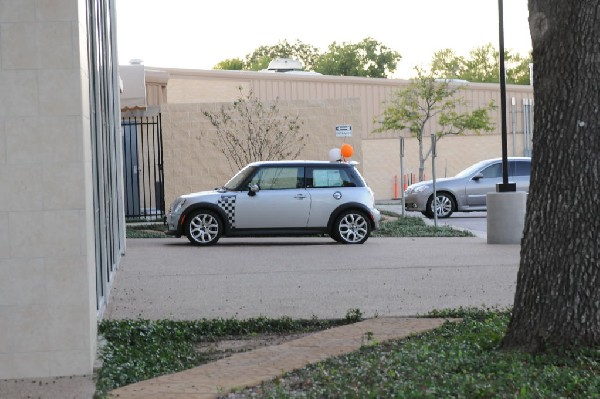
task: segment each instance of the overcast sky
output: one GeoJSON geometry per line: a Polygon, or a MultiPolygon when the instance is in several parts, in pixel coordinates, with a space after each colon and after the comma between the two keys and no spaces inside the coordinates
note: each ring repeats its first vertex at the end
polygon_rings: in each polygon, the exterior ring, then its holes
{"type": "MultiPolygon", "coordinates": [[[[283,40],[293,43],[297,40],[325,51],[330,43],[357,43],[369,36],[402,55],[395,78],[407,78],[413,76],[413,68],[418,65],[427,67],[434,52],[449,47],[461,55],[467,55],[470,50],[490,43],[499,48],[498,0],[377,0],[369,1],[307,0],[292,2],[265,0],[168,0],[116,0],[117,13],[118,54],[120,64],[127,64],[130,59],[142,59],[146,66],[194,69],[210,69],[220,61],[231,58],[243,58],[261,45],[274,45],[283,40]]],[[[527,0],[503,0],[505,47],[526,56],[531,48],[528,20],[527,0]]]]}

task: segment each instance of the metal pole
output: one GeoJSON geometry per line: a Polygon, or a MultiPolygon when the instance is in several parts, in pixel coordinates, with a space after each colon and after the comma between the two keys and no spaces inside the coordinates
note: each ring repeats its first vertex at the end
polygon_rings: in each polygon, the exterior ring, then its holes
{"type": "Polygon", "coordinates": [[[399,138],[400,142],[400,166],[401,182],[402,198],[401,202],[402,210],[402,215],[404,218],[405,214],[405,199],[404,188],[405,184],[404,171],[404,139],[405,138],[401,137],[399,138]]]}
{"type": "Polygon", "coordinates": [[[516,101],[515,97],[511,97],[511,120],[512,142],[512,155],[516,157],[516,101]]]}
{"type": "Polygon", "coordinates": [[[437,211],[438,205],[436,187],[435,159],[437,155],[436,152],[436,137],[435,133],[431,133],[431,140],[432,140],[431,144],[432,152],[431,150],[432,162],[432,172],[433,194],[433,198],[432,202],[434,215],[434,225],[436,229],[438,226],[438,218],[437,211]]]}
{"type": "Polygon", "coordinates": [[[509,184],[508,179],[507,140],[506,101],[506,79],[504,49],[503,13],[503,0],[498,0],[499,10],[499,45],[500,67],[500,84],[502,135],[502,159],[503,183],[497,185],[497,192],[503,192],[516,191],[516,184],[509,184]]]}

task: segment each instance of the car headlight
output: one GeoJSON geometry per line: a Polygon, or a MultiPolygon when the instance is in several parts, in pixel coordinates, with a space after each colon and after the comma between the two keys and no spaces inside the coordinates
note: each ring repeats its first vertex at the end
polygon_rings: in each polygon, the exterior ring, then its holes
{"type": "Polygon", "coordinates": [[[185,203],[187,201],[184,199],[179,199],[175,201],[172,206],[172,213],[178,213],[181,209],[185,203]]]}
{"type": "Polygon", "coordinates": [[[407,193],[413,193],[417,194],[428,190],[430,186],[424,185],[420,186],[418,186],[411,189],[410,186],[407,190],[407,193]]]}

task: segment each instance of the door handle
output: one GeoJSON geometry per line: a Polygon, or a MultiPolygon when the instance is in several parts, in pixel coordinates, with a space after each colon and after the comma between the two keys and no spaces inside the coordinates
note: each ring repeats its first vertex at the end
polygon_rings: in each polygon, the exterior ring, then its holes
{"type": "Polygon", "coordinates": [[[301,200],[306,198],[307,196],[303,194],[298,194],[293,198],[301,200]]]}

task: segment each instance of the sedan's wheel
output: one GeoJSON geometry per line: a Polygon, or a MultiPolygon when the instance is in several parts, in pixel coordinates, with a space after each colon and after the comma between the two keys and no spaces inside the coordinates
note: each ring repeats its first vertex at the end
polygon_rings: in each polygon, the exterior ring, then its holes
{"type": "Polygon", "coordinates": [[[222,224],[220,219],[213,211],[201,210],[191,214],[187,220],[185,228],[185,232],[188,239],[193,245],[205,246],[215,244],[218,240],[222,232],[222,224]]]}
{"type": "Polygon", "coordinates": [[[346,244],[362,244],[368,239],[371,229],[370,223],[363,213],[358,211],[344,211],[336,220],[333,227],[332,237],[337,241],[346,244]]]}
{"type": "MultiPolygon", "coordinates": [[[[435,210],[438,218],[448,218],[453,213],[454,209],[454,201],[449,194],[443,193],[437,193],[435,210]]],[[[427,211],[428,215],[432,218],[434,217],[434,213],[433,204],[432,198],[430,198],[427,205],[427,211]]]]}

